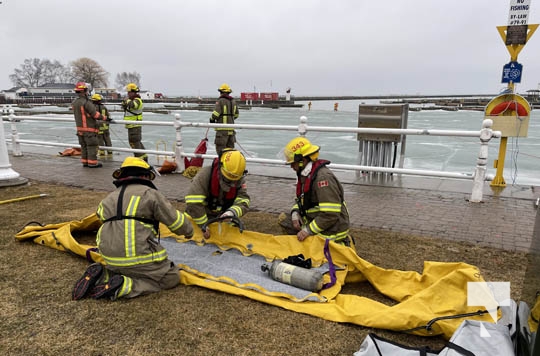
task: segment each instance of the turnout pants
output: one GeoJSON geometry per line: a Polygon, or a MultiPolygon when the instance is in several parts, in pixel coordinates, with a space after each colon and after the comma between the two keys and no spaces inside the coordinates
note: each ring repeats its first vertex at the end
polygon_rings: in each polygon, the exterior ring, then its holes
{"type": "Polygon", "coordinates": [[[216,147],[216,153],[220,156],[224,148],[230,148],[234,149],[236,140],[235,137],[235,131],[233,130],[216,130],[215,134],[215,138],[214,142],[216,147]]]}
{"type": "MultiPolygon", "coordinates": [[[[111,273],[124,275],[125,279],[124,284],[131,282],[131,289],[127,289],[127,294],[119,295],[122,298],[133,298],[142,295],[158,292],[162,290],[173,288],[180,284],[179,268],[169,259],[163,261],[127,267],[119,267],[107,265],[106,268],[111,273]]],[[[109,275],[104,277],[101,282],[105,282],[109,275]]],[[[125,285],[120,288],[125,288],[125,285]]]]}
{"type": "MultiPolygon", "coordinates": [[[[136,149],[145,149],[144,145],[142,143],[142,127],[138,126],[140,127],[128,128],[128,140],[131,148],[136,149]]],[[[145,153],[134,153],[135,158],[136,157],[141,157],[139,158],[147,159],[147,154],[145,153]]]]}
{"type": "Polygon", "coordinates": [[[93,133],[85,132],[83,133],[79,133],[77,134],[79,142],[81,146],[81,163],[85,166],[93,166],[98,164],[97,156],[98,146],[98,133],[93,133]]]}
{"type": "MultiPolygon", "coordinates": [[[[108,130],[104,130],[103,132],[98,135],[99,146],[103,146],[112,147],[112,142],[110,136],[110,131],[108,130]]],[[[108,153],[112,154],[112,151],[108,151],[108,153]]]]}

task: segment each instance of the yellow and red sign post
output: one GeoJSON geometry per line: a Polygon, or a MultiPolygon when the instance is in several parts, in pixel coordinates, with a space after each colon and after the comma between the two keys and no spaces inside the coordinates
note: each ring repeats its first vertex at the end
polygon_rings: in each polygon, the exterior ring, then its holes
{"type": "Polygon", "coordinates": [[[520,83],[522,66],[517,62],[518,55],[538,27],[539,24],[527,25],[530,0],[511,0],[508,22],[508,26],[498,26],[497,29],[510,55],[510,62],[503,68],[503,83],[508,83],[508,88],[504,93],[493,98],[485,107],[485,119],[493,120],[492,130],[502,131],[498,159],[494,161],[494,167],[498,170],[490,186],[505,187],[506,185],[503,175],[505,157],[508,137],[527,137],[531,107],[526,99],[515,93],[514,83],[520,83]]]}

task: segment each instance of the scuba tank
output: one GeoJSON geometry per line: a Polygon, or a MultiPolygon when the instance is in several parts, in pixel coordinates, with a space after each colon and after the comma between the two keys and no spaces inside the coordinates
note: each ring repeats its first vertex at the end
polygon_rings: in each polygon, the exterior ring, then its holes
{"type": "Polygon", "coordinates": [[[262,272],[268,271],[271,278],[277,281],[297,287],[306,290],[317,292],[321,290],[323,285],[323,273],[316,270],[312,270],[296,266],[278,260],[271,263],[271,267],[264,263],[261,267],[262,272]]]}

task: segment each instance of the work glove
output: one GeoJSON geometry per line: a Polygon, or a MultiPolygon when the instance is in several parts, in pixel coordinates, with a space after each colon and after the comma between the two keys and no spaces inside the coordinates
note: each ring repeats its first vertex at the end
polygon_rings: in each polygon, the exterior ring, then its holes
{"type": "Polygon", "coordinates": [[[291,214],[291,218],[293,226],[297,231],[301,229],[302,227],[300,214],[296,211],[293,211],[291,214]]]}

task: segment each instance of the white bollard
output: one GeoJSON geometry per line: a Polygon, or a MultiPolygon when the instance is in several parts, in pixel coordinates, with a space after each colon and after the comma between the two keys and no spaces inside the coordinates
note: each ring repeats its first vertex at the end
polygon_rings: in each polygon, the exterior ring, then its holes
{"type": "Polygon", "coordinates": [[[10,164],[8,152],[7,145],[5,138],[4,124],[2,118],[2,123],[0,123],[0,187],[19,185],[25,184],[29,181],[26,178],[20,177],[20,175],[12,169],[10,164]]]}
{"type": "Polygon", "coordinates": [[[175,121],[174,125],[176,133],[175,154],[175,162],[177,166],[175,173],[182,173],[185,169],[184,161],[183,156],[184,150],[182,141],[181,130],[181,114],[175,114],[175,121]]]}
{"type": "Polygon", "coordinates": [[[19,142],[19,137],[17,128],[16,124],[17,120],[14,114],[14,110],[10,108],[9,113],[9,120],[11,123],[11,133],[12,151],[12,155],[15,157],[19,157],[23,156],[21,146],[19,142]]]}
{"type": "Polygon", "coordinates": [[[470,202],[478,203],[482,201],[483,195],[483,190],[486,174],[486,170],[488,154],[488,143],[493,136],[493,132],[491,128],[494,122],[490,119],[485,119],[482,125],[482,129],[480,135],[480,139],[481,145],[474,174],[473,187],[471,195],[470,202]]]}
{"type": "Polygon", "coordinates": [[[305,116],[301,116],[300,119],[300,123],[298,127],[298,134],[301,136],[305,136],[307,132],[307,124],[308,118],[305,116]]]}

